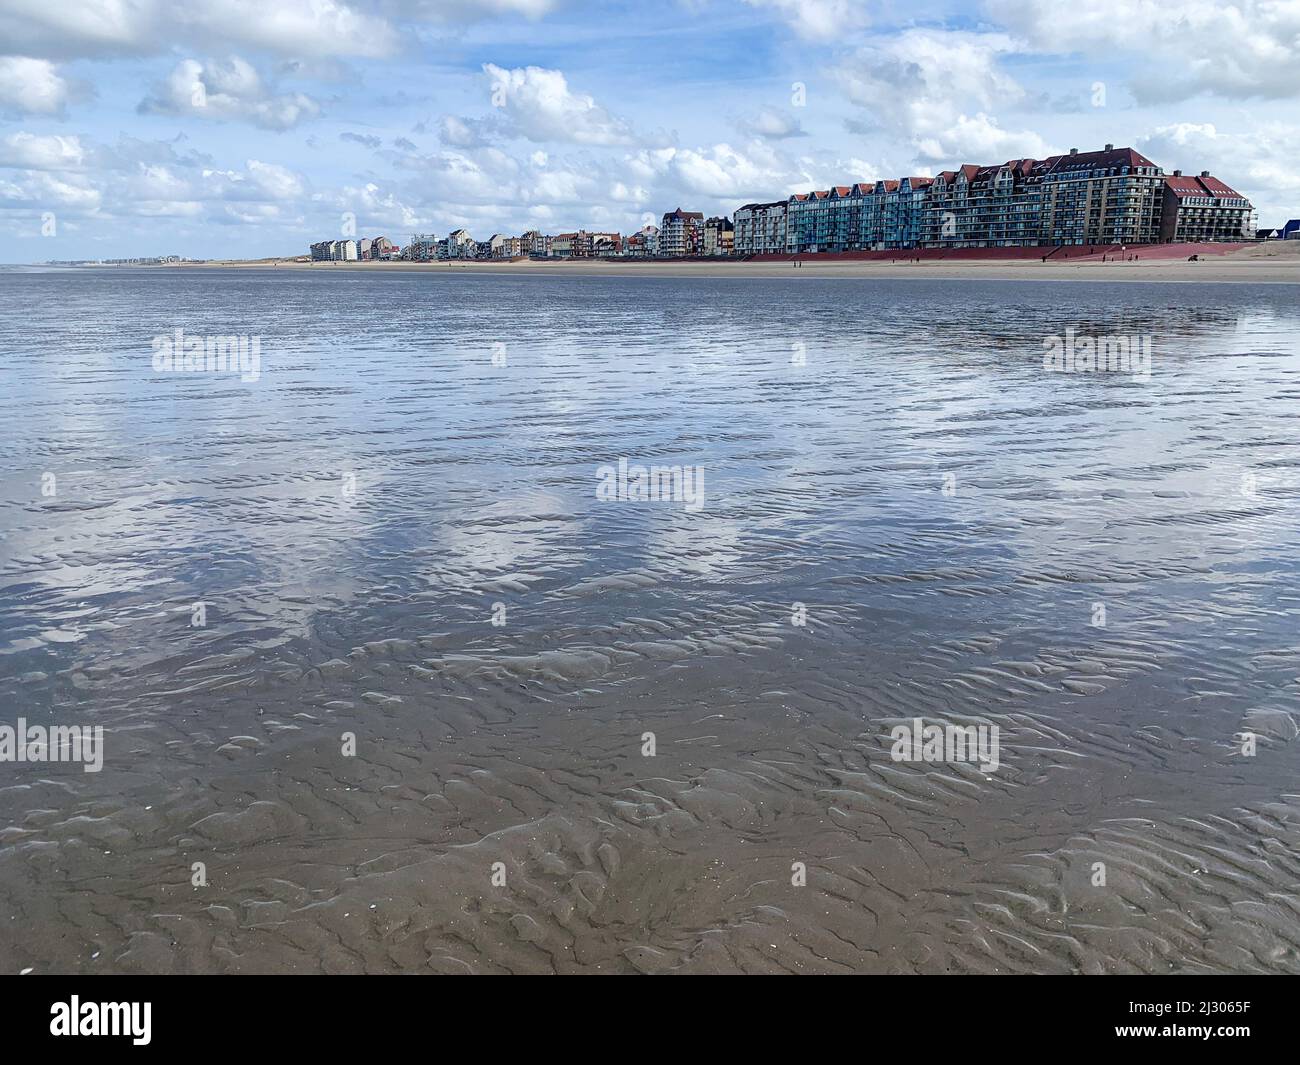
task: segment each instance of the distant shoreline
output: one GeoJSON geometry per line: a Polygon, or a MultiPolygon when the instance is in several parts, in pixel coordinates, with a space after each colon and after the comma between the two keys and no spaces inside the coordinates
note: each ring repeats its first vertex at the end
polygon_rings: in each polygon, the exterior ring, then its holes
{"type": "Polygon", "coordinates": [[[1072,263],[1068,260],[971,260],[903,262],[805,259],[797,268],[789,261],[650,261],[594,259],[556,260],[410,262],[406,261],[302,262],[293,259],[221,260],[128,266],[122,268],[160,270],[202,270],[221,269],[334,272],[346,271],[492,274],[518,276],[576,277],[746,278],[780,278],[789,279],[834,278],[851,279],[894,278],[974,280],[1139,281],[1246,284],[1300,284],[1300,241],[1292,247],[1259,246],[1189,262],[1184,259],[1142,259],[1134,261],[1072,263]]]}

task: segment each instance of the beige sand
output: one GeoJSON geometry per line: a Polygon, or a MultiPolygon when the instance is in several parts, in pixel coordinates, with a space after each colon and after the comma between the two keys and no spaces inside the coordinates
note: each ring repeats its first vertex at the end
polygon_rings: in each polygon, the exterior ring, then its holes
{"type": "Polygon", "coordinates": [[[1256,246],[1191,262],[1180,259],[1127,262],[1072,264],[1067,260],[920,262],[807,261],[797,269],[788,262],[646,262],[607,260],[413,263],[409,262],[302,262],[291,259],[275,259],[169,264],[169,268],[237,268],[315,270],[419,271],[588,277],[678,277],[891,278],[994,280],[1054,280],[1192,282],[1268,284],[1300,284],[1300,241],[1256,246]]]}

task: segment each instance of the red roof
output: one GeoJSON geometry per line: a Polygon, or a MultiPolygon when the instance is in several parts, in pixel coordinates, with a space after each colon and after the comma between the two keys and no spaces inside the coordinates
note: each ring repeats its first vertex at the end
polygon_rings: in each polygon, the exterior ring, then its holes
{"type": "Polygon", "coordinates": [[[1052,157],[1046,161],[1052,164],[1050,168],[1051,172],[1061,172],[1082,169],[1106,169],[1127,167],[1156,167],[1153,162],[1132,148],[1114,149],[1063,155],[1052,157]]]}
{"type": "Polygon", "coordinates": [[[1166,185],[1175,196],[1180,199],[1190,197],[1241,198],[1240,194],[1221,181],[1208,175],[1203,177],[1171,175],[1165,178],[1166,185]]]}

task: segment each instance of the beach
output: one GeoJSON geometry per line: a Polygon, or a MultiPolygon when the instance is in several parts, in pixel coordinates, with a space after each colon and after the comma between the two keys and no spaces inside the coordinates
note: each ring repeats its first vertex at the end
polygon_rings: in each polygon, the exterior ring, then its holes
{"type": "Polygon", "coordinates": [[[914,277],[762,273],[676,275],[592,266],[93,269],[8,274],[0,334],[6,376],[0,688],[0,867],[0,968],[43,973],[1300,973],[1294,894],[1300,842],[1294,425],[1300,315],[1292,290],[1276,285],[1075,284],[914,277]],[[212,338],[241,338],[239,365],[165,356],[212,338]]]}
{"type": "Polygon", "coordinates": [[[1175,282],[1235,284],[1300,284],[1300,240],[1253,247],[1222,254],[1206,254],[1194,263],[1183,257],[1100,262],[1090,257],[1085,263],[1064,258],[1008,260],[907,261],[901,252],[899,261],[862,261],[807,257],[796,267],[789,261],[634,261],[613,259],[555,260],[412,262],[299,262],[292,258],[171,264],[147,269],[260,269],[330,271],[404,271],[586,278],[590,277],[852,279],[875,278],[916,278],[949,280],[1175,282]]]}

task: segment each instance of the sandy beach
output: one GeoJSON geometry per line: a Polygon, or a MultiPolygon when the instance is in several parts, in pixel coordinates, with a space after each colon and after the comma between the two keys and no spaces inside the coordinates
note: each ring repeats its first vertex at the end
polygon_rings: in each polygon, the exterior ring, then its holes
{"type": "Polygon", "coordinates": [[[991,261],[905,261],[803,260],[797,268],[789,261],[740,262],[591,260],[527,260],[495,262],[302,262],[292,258],[249,260],[218,260],[169,264],[156,269],[224,268],[328,271],[357,270],[374,272],[403,271],[585,277],[737,278],[763,277],[814,278],[908,278],[974,280],[1197,282],[1244,284],[1300,284],[1300,245],[1299,241],[1255,246],[1190,262],[1185,258],[1107,262],[1060,259],[991,261]]]}
{"type": "MultiPolygon", "coordinates": [[[[316,267],[13,272],[0,317],[8,387],[0,402],[13,473],[0,504],[7,560],[0,570],[6,649],[0,671],[0,971],[75,974],[356,973],[1299,973],[1300,763],[1293,432],[1300,309],[1292,288],[874,281],[848,297],[834,285],[689,279],[598,280],[672,268],[594,263],[505,267],[316,267]],[[258,337],[261,375],[155,369],[150,338],[176,330],[258,337]],[[1067,332],[1151,340],[1151,374],[1044,368],[1044,339],[1067,332]],[[606,474],[625,462],[690,469],[695,500],[605,495],[606,474]],[[103,729],[93,758],[52,760],[35,729],[103,729]],[[927,728],[974,730],[979,757],[898,742],[927,728]]],[[[1270,262],[1147,266],[1150,271],[1269,271],[1270,262]]],[[[781,267],[686,266],[703,274],[769,277],[781,267]]]]}

